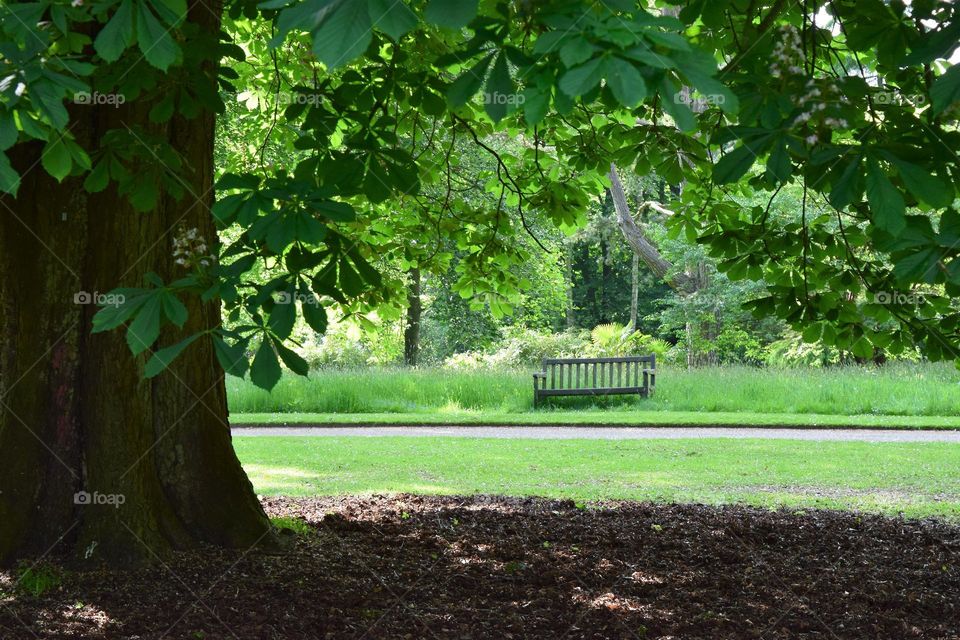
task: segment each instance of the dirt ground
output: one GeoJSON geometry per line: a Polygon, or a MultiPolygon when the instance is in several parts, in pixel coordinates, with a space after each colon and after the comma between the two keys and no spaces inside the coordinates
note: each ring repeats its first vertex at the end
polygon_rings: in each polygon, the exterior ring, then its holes
{"type": "Polygon", "coordinates": [[[691,638],[960,639],[960,527],[935,521],[913,521],[829,511],[767,511],[744,507],[608,503],[579,506],[567,501],[486,497],[430,497],[403,495],[366,498],[264,499],[269,515],[295,519],[299,533],[284,556],[209,550],[177,554],[161,564],[133,572],[64,573],[61,585],[36,598],[14,585],[16,572],[0,573],[0,639],[42,638],[153,639],[487,638],[691,638]]]}

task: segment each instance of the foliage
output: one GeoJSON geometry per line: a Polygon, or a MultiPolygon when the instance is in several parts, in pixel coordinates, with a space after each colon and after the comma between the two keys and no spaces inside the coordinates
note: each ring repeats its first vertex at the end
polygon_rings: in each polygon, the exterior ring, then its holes
{"type": "Polygon", "coordinates": [[[43,169],[58,180],[81,178],[90,193],[113,186],[141,212],[182,196],[181,175],[191,170],[158,132],[173,120],[225,112],[224,96],[242,97],[249,114],[233,127],[242,135],[220,148],[225,164],[212,214],[231,241],[215,262],[191,255],[180,277],[168,281],[145,273],[140,286],[123,288],[124,303],[96,315],[94,331],[125,329],[132,354],[144,354],[148,377],[159,373],[202,334],[156,349],[162,327],[184,327],[189,296],[223,302],[229,326],[207,329],[223,368],[270,389],[281,379],[281,363],[303,375],[310,367],[289,345],[297,316],[321,334],[331,312],[361,316],[375,309],[385,321],[399,316],[402,274],[412,264],[443,271],[458,252],[456,293],[506,316],[531,282],[520,274],[539,224],[570,230],[584,223],[587,203],[602,191],[611,162],[685,186],[669,225],[672,235],[702,242],[728,280],[764,282],[767,290],[747,304],[755,314],[780,317],[803,337],[867,359],[879,348],[897,354],[919,345],[929,358],[955,358],[960,347],[960,213],[958,209],[960,72],[948,62],[960,43],[960,6],[947,0],[914,3],[842,0],[819,3],[685,1],[675,16],[644,3],[615,1],[368,2],[364,0],[230,0],[220,34],[204,30],[196,17],[211,9],[177,0],[109,0],[71,3],[41,0],[0,5],[0,191],[16,195],[21,178],[5,154],[14,144],[43,144],[43,169]],[[75,94],[122,96],[150,118],[101,133],[94,149],[83,149],[70,132],[75,94]],[[780,217],[761,204],[743,208],[740,198],[800,188],[801,207],[780,217]],[[485,166],[462,166],[456,150],[467,143],[485,151],[485,166]]]}
{"type": "Polygon", "coordinates": [[[62,571],[57,567],[48,563],[41,562],[28,566],[23,566],[18,571],[16,585],[18,591],[37,598],[60,586],[63,581],[62,571]]]}
{"type": "Polygon", "coordinates": [[[505,367],[510,368],[523,364],[536,365],[544,358],[571,357],[581,356],[585,353],[587,339],[584,331],[568,331],[560,333],[542,333],[535,330],[517,327],[506,327],[501,341],[494,344],[486,351],[455,354],[446,360],[445,366],[455,368],[505,367]]]}
{"type": "Polygon", "coordinates": [[[377,325],[370,323],[365,330],[348,321],[332,323],[324,334],[318,334],[307,326],[297,328],[293,334],[298,343],[292,348],[307,362],[311,370],[327,366],[342,367],[359,367],[369,365],[383,365],[394,364],[402,359],[402,339],[394,324],[385,324],[377,325]]]}

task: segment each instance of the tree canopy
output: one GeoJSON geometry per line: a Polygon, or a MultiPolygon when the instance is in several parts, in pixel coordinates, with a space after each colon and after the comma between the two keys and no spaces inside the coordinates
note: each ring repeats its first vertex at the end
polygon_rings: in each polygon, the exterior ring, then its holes
{"type": "Polygon", "coordinates": [[[270,389],[281,376],[281,363],[301,374],[309,367],[287,344],[298,316],[323,333],[331,305],[352,313],[396,300],[403,281],[374,267],[385,255],[402,267],[445,268],[451,240],[459,251],[457,292],[506,313],[527,284],[515,268],[528,260],[540,219],[569,231],[584,223],[586,204],[608,187],[611,166],[683,185],[667,224],[671,234],[702,243],[729,279],[766,281],[766,292],[748,304],[756,314],[781,316],[804,336],[869,358],[877,348],[895,353],[917,343],[930,358],[956,358],[960,347],[960,207],[956,191],[960,178],[960,67],[949,64],[960,39],[960,7],[947,0],[812,0],[632,1],[308,0],[228,1],[219,38],[203,33],[187,17],[187,0],[41,0],[0,6],[0,190],[16,196],[21,178],[3,151],[30,140],[43,143],[42,169],[58,180],[81,176],[89,193],[113,188],[145,216],[163,199],[184,196],[184,176],[195,170],[153,127],[210,113],[231,114],[219,144],[224,170],[212,213],[227,243],[219,254],[188,228],[177,229],[176,257],[183,276],[171,280],[146,272],[137,286],[117,289],[123,303],[104,306],[94,320],[94,331],[124,330],[132,354],[149,354],[144,373],[156,376],[203,334],[210,335],[222,367],[270,389]],[[71,134],[71,122],[82,110],[111,108],[130,103],[147,114],[146,120],[99,132],[95,148],[86,148],[71,134]],[[190,298],[222,301],[228,321],[158,349],[162,326],[185,326],[190,298]],[[770,216],[771,204],[787,185],[803,192],[795,216],[770,216]],[[473,167],[464,145],[480,148],[489,163],[473,167]],[[741,204],[762,194],[768,206],[741,204]]]}

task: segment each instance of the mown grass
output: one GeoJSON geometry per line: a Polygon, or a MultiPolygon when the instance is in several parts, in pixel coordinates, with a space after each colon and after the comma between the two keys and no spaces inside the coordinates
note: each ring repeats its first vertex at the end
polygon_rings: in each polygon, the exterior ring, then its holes
{"type": "Polygon", "coordinates": [[[787,506],[850,509],[916,517],[937,516],[960,521],[960,453],[960,447],[942,443],[890,443],[699,439],[693,440],[504,440],[449,437],[234,437],[235,448],[258,493],[276,495],[358,495],[387,493],[536,495],[586,501],[626,499],[715,504],[743,503],[767,507],[787,506]]]}
{"type": "MultiPolygon", "coordinates": [[[[559,398],[537,411],[537,415],[574,411],[633,412],[726,412],[730,413],[907,416],[960,416],[960,373],[950,363],[897,364],[881,367],[861,367],[764,369],[745,367],[720,367],[692,370],[664,367],[658,372],[656,396],[646,400],[624,395],[597,399],[559,398]]],[[[271,394],[255,388],[246,380],[228,377],[228,394],[232,413],[421,414],[485,412],[504,414],[533,413],[531,369],[464,371],[433,369],[376,368],[360,370],[324,370],[312,372],[309,379],[286,374],[271,394]]]]}

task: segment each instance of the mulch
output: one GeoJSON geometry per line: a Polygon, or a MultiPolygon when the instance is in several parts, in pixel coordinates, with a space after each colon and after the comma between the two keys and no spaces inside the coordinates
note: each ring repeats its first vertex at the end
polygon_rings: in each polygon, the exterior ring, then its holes
{"type": "Polygon", "coordinates": [[[403,495],[362,498],[264,498],[270,516],[302,519],[309,530],[297,536],[285,555],[208,550],[176,554],[164,564],[130,572],[67,573],[60,587],[41,596],[9,595],[12,573],[0,575],[0,638],[190,639],[453,638],[648,638],[960,639],[960,527],[936,520],[916,521],[831,511],[769,511],[740,506],[720,507],[634,503],[604,503],[579,506],[569,501],[491,497],[432,497],[403,495]]]}

